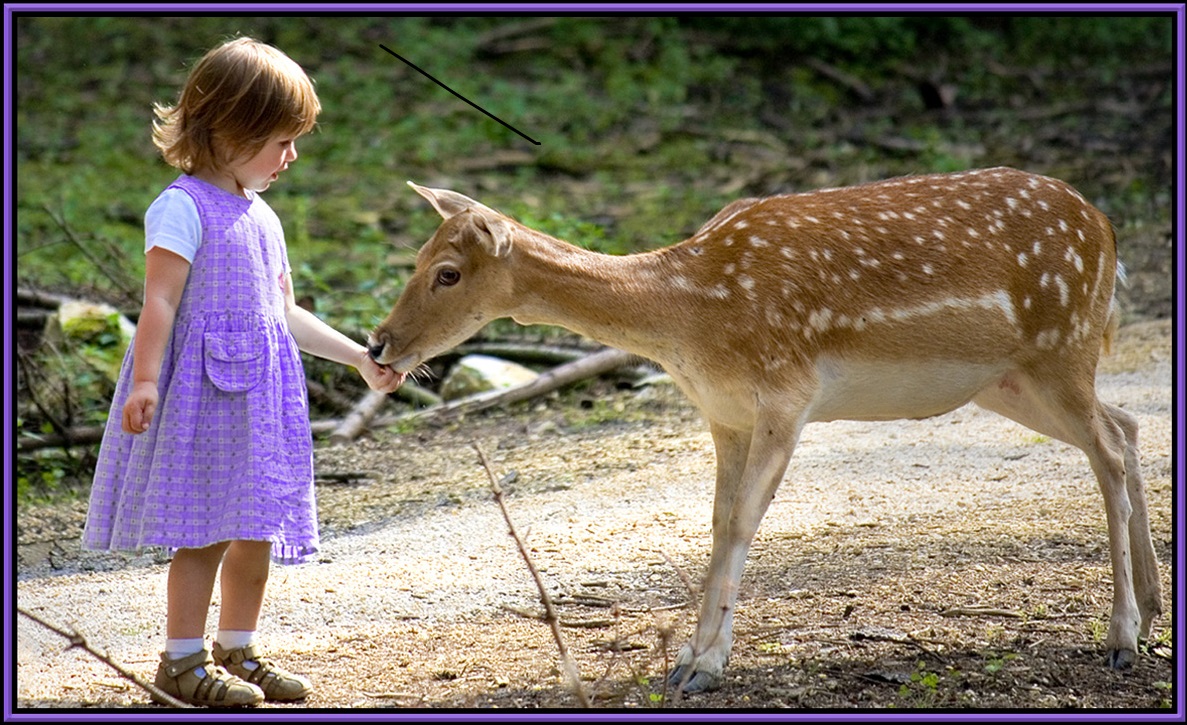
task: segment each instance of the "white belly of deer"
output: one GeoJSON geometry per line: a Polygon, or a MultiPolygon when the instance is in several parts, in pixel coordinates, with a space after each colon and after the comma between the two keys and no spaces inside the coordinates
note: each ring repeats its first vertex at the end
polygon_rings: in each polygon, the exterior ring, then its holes
{"type": "Polygon", "coordinates": [[[808,410],[807,421],[858,420],[893,420],[907,418],[924,418],[946,413],[967,403],[981,390],[1004,375],[1010,367],[1005,363],[990,364],[940,360],[898,361],[860,361],[821,356],[816,363],[819,388],[808,410]]]}

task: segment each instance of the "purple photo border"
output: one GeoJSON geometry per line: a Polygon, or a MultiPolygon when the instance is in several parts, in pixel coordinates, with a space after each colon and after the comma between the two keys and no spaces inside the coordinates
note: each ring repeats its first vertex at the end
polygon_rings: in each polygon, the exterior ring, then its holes
{"type": "Polygon", "coordinates": [[[1033,711],[1016,714],[964,712],[812,712],[664,711],[569,711],[541,713],[462,712],[443,710],[438,713],[395,709],[376,712],[276,710],[251,712],[249,718],[262,721],[319,721],[333,719],[368,721],[433,720],[464,721],[570,721],[574,722],[650,720],[661,721],[777,721],[800,720],[825,721],[1108,721],[1127,720],[1184,722],[1184,583],[1177,567],[1184,561],[1182,465],[1184,460],[1184,291],[1185,259],[1184,220],[1184,75],[1185,5],[1181,3],[1089,4],[1016,4],[968,3],[929,5],[743,3],[737,4],[625,3],[391,4],[333,4],[297,3],[280,5],[167,3],[94,5],[59,3],[5,3],[4,8],[4,249],[5,291],[4,392],[5,528],[4,587],[4,721],[90,721],[239,719],[218,711],[164,713],[153,710],[109,712],[23,710],[15,713],[15,528],[14,522],[16,420],[14,345],[16,272],[14,260],[16,222],[14,212],[13,68],[16,54],[13,45],[13,14],[87,13],[138,14],[174,12],[239,15],[252,11],[261,14],[299,10],[323,11],[329,14],[375,13],[434,14],[498,12],[540,14],[587,12],[603,14],[675,13],[834,13],[875,11],[948,13],[1013,12],[1028,14],[1047,12],[1078,14],[1115,12],[1120,14],[1171,13],[1175,15],[1177,140],[1172,222],[1175,246],[1174,339],[1173,512],[1176,534],[1170,615],[1175,632],[1175,711],[1127,716],[1115,712],[1059,711],[1049,714],[1033,711]]]}

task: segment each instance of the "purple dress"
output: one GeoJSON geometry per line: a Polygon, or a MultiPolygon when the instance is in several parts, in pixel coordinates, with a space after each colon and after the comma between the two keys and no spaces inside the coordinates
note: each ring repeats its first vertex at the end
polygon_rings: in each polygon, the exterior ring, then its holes
{"type": "Polygon", "coordinates": [[[186,175],[173,183],[194,199],[202,224],[202,240],[192,264],[158,377],[159,404],[149,430],[135,436],[121,431],[122,409],[132,386],[133,341],[124,359],[97,464],[82,546],[99,550],[138,550],[143,547],[194,548],[229,540],[270,540],[273,561],[293,564],[307,561],[319,547],[313,479],[312,444],[304,375],[299,351],[287,325],[282,284],[289,265],[279,218],[257,193],[247,200],[186,175]]]}

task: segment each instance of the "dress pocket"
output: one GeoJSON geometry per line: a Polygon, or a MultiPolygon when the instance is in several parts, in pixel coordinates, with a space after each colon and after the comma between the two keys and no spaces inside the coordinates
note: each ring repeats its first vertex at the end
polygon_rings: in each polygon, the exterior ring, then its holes
{"type": "Polygon", "coordinates": [[[269,360],[267,336],[260,331],[240,332],[209,332],[204,335],[206,374],[216,387],[226,392],[245,392],[257,386],[265,376],[269,360]]]}

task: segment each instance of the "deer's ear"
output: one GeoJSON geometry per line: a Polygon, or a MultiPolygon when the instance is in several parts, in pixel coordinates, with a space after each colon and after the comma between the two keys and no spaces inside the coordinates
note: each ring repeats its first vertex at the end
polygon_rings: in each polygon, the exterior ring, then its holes
{"type": "Polygon", "coordinates": [[[512,249],[513,228],[511,222],[504,216],[485,207],[470,210],[474,213],[474,223],[484,246],[489,254],[495,257],[505,257],[512,249]]]}
{"type": "Polygon", "coordinates": [[[444,219],[448,219],[466,210],[484,210],[494,212],[485,206],[462,194],[448,190],[423,187],[409,181],[408,185],[430,202],[433,206],[444,219]]]}

